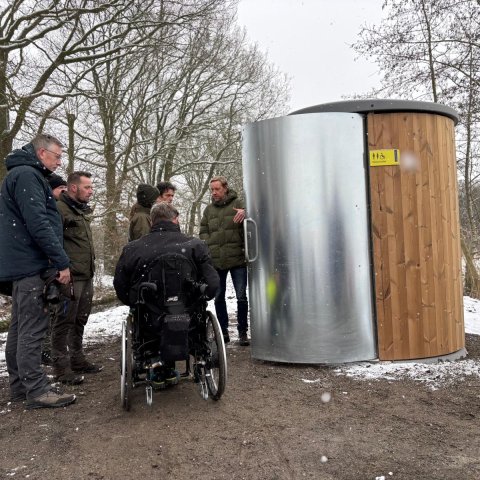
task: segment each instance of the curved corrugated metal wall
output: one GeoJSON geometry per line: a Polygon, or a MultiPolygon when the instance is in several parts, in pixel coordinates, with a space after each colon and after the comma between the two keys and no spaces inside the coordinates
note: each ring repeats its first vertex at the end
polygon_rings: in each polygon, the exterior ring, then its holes
{"type": "Polygon", "coordinates": [[[347,113],[312,113],[278,118],[253,123],[246,126],[243,133],[243,160],[248,220],[246,226],[249,261],[249,286],[253,357],[265,360],[299,363],[336,363],[376,359],[376,344],[373,309],[365,162],[365,135],[363,115],[347,113]]]}

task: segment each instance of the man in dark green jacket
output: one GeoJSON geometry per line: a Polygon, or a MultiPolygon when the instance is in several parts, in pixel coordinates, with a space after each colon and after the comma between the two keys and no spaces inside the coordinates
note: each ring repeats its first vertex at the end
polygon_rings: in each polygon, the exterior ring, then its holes
{"type": "Polygon", "coordinates": [[[80,384],[84,378],[77,374],[84,373],[97,373],[103,368],[87,361],[83,351],[83,333],[91,310],[93,294],[93,279],[95,267],[94,261],[95,257],[92,235],[90,225],[92,211],[88,203],[93,193],[91,173],[79,171],[70,174],[67,179],[67,191],[62,193],[57,203],[57,207],[61,215],[63,224],[64,248],[70,260],[70,266],[73,282],[74,300],[66,300],[63,309],[57,309],[56,316],[52,325],[52,356],[54,375],[57,381],[67,384],[80,384]]]}
{"type": "Polygon", "coordinates": [[[200,238],[206,242],[209,248],[213,263],[220,278],[220,287],[215,298],[215,307],[218,319],[222,329],[225,342],[229,342],[228,325],[228,315],[225,298],[226,288],[226,279],[229,272],[235,289],[237,300],[237,327],[239,335],[240,345],[245,346],[249,345],[248,334],[248,325],[247,274],[243,229],[242,223],[245,217],[244,204],[238,197],[235,191],[229,189],[226,178],[221,176],[211,178],[210,189],[212,196],[212,202],[204,210],[200,228],[200,238]]]}

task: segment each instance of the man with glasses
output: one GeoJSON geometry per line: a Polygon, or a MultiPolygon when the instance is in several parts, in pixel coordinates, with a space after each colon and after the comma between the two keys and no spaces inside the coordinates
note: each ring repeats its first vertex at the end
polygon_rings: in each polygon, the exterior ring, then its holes
{"type": "Polygon", "coordinates": [[[62,222],[51,189],[46,178],[61,165],[62,142],[51,135],[40,134],[28,144],[10,153],[5,160],[8,173],[1,186],[0,203],[0,282],[11,285],[12,299],[12,317],[8,333],[5,353],[12,401],[19,402],[26,400],[26,408],[62,407],[75,402],[75,395],[63,394],[51,386],[41,366],[41,354],[42,342],[48,327],[49,316],[44,294],[46,270],[57,270],[57,281],[62,284],[68,284],[70,280],[69,259],[63,248],[62,222]]]}

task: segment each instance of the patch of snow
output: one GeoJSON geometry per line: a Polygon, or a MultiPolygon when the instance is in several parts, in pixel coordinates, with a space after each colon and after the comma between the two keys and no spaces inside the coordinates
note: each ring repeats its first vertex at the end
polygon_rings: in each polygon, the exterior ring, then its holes
{"type": "Polygon", "coordinates": [[[317,383],[321,381],[320,379],[308,380],[310,379],[303,379],[302,377],[302,381],[305,383],[317,383]]]}
{"type": "Polygon", "coordinates": [[[476,360],[460,360],[435,363],[397,362],[381,362],[377,363],[363,362],[339,367],[334,370],[337,375],[344,375],[355,379],[364,380],[389,380],[393,381],[401,379],[410,379],[425,384],[433,390],[437,389],[443,385],[448,385],[456,381],[463,381],[470,376],[480,377],[480,362],[476,360]]]}
{"type": "Polygon", "coordinates": [[[464,295],[464,312],[465,332],[471,334],[480,335],[480,301],[464,295]]]}
{"type": "Polygon", "coordinates": [[[101,341],[105,338],[112,337],[117,337],[121,336],[122,322],[124,318],[128,315],[129,307],[123,305],[121,306],[115,307],[102,312],[91,314],[84,331],[84,339],[85,343],[95,343],[101,341]]]}

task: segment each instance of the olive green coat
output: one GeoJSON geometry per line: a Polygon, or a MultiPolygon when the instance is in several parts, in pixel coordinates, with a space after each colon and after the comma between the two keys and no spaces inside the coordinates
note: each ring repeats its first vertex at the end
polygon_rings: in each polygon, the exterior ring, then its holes
{"type": "Polygon", "coordinates": [[[131,241],[136,240],[140,238],[149,233],[151,229],[150,208],[143,206],[136,202],[132,209],[132,213],[129,228],[129,233],[128,240],[131,241]]]}
{"type": "Polygon", "coordinates": [[[229,190],[224,200],[211,203],[205,208],[201,222],[200,229],[200,238],[206,242],[209,248],[213,263],[216,269],[224,270],[245,265],[245,253],[244,242],[243,223],[234,223],[233,219],[237,212],[234,208],[244,209],[244,202],[238,198],[235,191],[229,190]]]}
{"type": "Polygon", "coordinates": [[[95,269],[95,257],[94,248],[90,224],[92,211],[91,208],[72,199],[64,192],[57,202],[57,207],[62,217],[63,227],[64,249],[70,260],[70,267],[73,277],[78,280],[87,280],[93,277],[95,269]]]}

